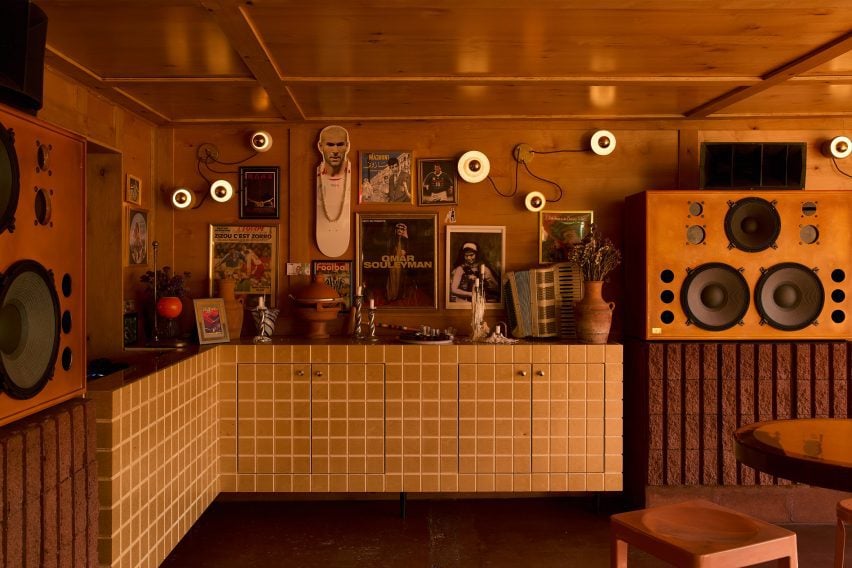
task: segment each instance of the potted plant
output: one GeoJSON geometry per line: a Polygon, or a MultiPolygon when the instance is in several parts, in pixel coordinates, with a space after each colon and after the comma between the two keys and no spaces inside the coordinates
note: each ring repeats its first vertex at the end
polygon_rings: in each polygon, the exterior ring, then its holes
{"type": "MultiPolygon", "coordinates": [[[[174,325],[168,323],[174,321],[182,312],[183,305],[181,299],[187,295],[186,281],[192,276],[189,272],[177,273],[172,273],[171,267],[165,266],[157,270],[156,274],[152,271],[147,271],[140,277],[140,281],[146,285],[148,294],[152,301],[156,296],[157,300],[155,307],[158,315],[166,319],[166,330],[170,330],[174,325]],[[153,293],[156,280],[156,295],[153,293]]],[[[165,332],[165,336],[172,336],[165,332]]]]}
{"type": "Polygon", "coordinates": [[[574,306],[577,320],[577,338],[584,343],[607,343],[615,302],[606,302],[602,296],[602,286],[607,275],[621,263],[621,253],[608,238],[603,238],[593,223],[589,232],[581,241],[570,248],[567,260],[578,265],[583,277],[583,298],[574,306]]]}

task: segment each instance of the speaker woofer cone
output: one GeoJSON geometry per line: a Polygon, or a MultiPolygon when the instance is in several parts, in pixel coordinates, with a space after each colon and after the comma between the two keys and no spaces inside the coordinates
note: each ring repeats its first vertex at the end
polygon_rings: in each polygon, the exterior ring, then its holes
{"type": "Polygon", "coordinates": [[[749,289],[746,280],[738,270],[726,264],[720,263],[708,263],[699,266],[689,272],[681,289],[681,304],[689,322],[703,329],[711,331],[721,331],[732,327],[741,321],[749,306],[749,289]]]}
{"type": "Polygon", "coordinates": [[[0,123],[0,235],[6,230],[14,232],[14,218],[18,203],[20,191],[20,177],[19,166],[14,144],[14,135],[11,130],[8,130],[0,123]]]}
{"type": "Polygon", "coordinates": [[[781,219],[774,205],[765,199],[754,197],[748,197],[731,204],[730,208],[726,215],[724,228],[729,242],[737,248],[749,252],[758,252],[774,246],[781,229],[781,219]]]}
{"type": "Polygon", "coordinates": [[[756,308],[762,319],[773,328],[786,331],[795,331],[805,328],[816,321],[824,306],[825,295],[823,286],[815,272],[806,266],[796,263],[781,263],[771,267],[763,272],[756,285],[754,294],[756,308]]]}
{"type": "Polygon", "coordinates": [[[33,260],[22,260],[12,264],[2,276],[0,287],[0,378],[4,390],[13,398],[28,399],[38,394],[53,375],[60,342],[60,313],[59,300],[51,272],[33,260]]]}

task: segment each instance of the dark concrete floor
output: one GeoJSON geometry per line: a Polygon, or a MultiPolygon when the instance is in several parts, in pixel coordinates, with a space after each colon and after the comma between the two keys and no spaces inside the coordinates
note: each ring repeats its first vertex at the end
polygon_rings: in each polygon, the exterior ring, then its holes
{"type": "MultiPolygon", "coordinates": [[[[496,568],[549,567],[609,567],[609,515],[622,510],[619,500],[584,497],[567,497],[483,499],[408,498],[404,519],[400,515],[400,503],[396,500],[241,500],[228,497],[214,502],[165,561],[161,567],[248,568],[287,567],[311,568],[382,567],[421,568],[483,567],[496,568]]],[[[797,533],[800,568],[833,567],[834,525],[787,525],[797,533]]],[[[665,565],[640,551],[630,549],[630,567],[641,568],[665,565]]]]}

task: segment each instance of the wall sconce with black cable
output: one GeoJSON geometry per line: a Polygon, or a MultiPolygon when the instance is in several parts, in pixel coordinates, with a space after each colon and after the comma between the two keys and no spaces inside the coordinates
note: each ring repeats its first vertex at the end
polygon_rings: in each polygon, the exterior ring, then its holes
{"type": "Polygon", "coordinates": [[[852,141],[849,137],[840,135],[826,141],[822,146],[822,154],[831,159],[833,167],[837,172],[844,176],[852,178],[852,174],[842,170],[837,162],[838,159],[844,159],[852,155],[852,141]]]}
{"type": "Polygon", "coordinates": [[[490,161],[484,153],[475,150],[466,152],[460,157],[457,164],[459,176],[468,183],[479,183],[487,179],[491,184],[496,193],[502,197],[514,197],[519,190],[518,175],[521,164],[531,177],[552,185],[558,190],[558,196],[553,199],[547,199],[541,191],[532,191],[527,194],[524,201],[526,209],[532,212],[541,211],[548,202],[557,202],[561,200],[564,194],[563,188],[556,182],[533,173],[528,166],[535,154],[547,154],[591,151],[597,155],[605,156],[611,154],[616,146],[616,139],[614,134],[605,130],[598,130],[592,136],[588,148],[576,149],[561,149],[546,151],[536,150],[526,143],[519,143],[513,149],[513,155],[515,162],[515,179],[512,191],[505,193],[500,191],[494,181],[490,176],[490,161]]]}
{"type": "Polygon", "coordinates": [[[202,170],[202,166],[211,173],[218,174],[238,173],[232,170],[215,170],[210,164],[233,165],[241,164],[261,153],[268,151],[272,145],[272,137],[267,131],[254,131],[250,137],[249,143],[254,153],[241,160],[230,162],[219,160],[219,149],[212,143],[202,143],[198,148],[196,154],[196,169],[198,174],[205,182],[208,189],[200,192],[186,187],[179,187],[171,191],[170,200],[173,207],[177,209],[196,209],[201,206],[209,195],[214,201],[221,203],[227,202],[234,196],[235,192],[233,185],[230,181],[220,178],[212,180],[206,176],[202,170]]]}

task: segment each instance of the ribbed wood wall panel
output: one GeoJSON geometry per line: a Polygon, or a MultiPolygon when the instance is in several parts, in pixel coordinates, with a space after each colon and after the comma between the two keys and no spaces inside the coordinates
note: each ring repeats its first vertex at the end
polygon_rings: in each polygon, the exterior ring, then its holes
{"type": "Polygon", "coordinates": [[[852,414],[852,400],[850,396],[849,343],[842,342],[765,343],[704,343],[636,342],[628,344],[627,357],[633,376],[626,376],[625,409],[635,437],[628,439],[628,467],[636,480],[648,485],[761,485],[790,483],[738,464],[734,458],[733,434],[740,426],[762,420],[790,418],[821,417],[847,418],[852,414]]]}

